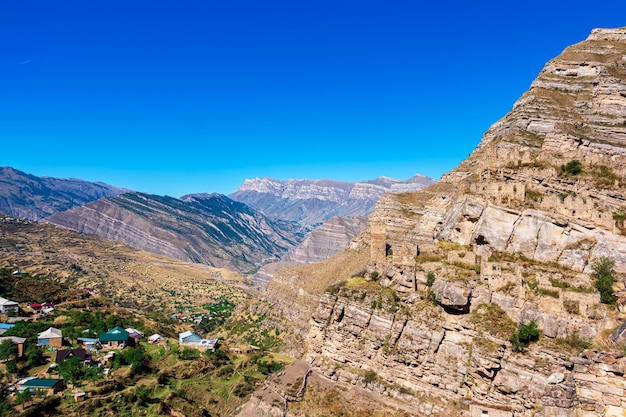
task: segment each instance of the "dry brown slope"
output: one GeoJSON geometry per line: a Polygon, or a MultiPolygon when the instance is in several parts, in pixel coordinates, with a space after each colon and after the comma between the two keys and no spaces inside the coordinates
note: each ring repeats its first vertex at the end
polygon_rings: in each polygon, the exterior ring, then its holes
{"type": "Polygon", "coordinates": [[[175,302],[186,304],[199,304],[210,300],[225,291],[244,293],[235,287],[245,286],[243,277],[233,272],[222,269],[209,268],[203,265],[186,262],[134,249],[118,242],[110,241],[96,236],[80,234],[57,226],[9,217],[0,218],[0,267],[14,269],[59,280],[75,287],[95,288],[102,294],[112,299],[121,305],[149,310],[172,311],[175,302]],[[222,281],[234,284],[227,286],[222,281]]]}

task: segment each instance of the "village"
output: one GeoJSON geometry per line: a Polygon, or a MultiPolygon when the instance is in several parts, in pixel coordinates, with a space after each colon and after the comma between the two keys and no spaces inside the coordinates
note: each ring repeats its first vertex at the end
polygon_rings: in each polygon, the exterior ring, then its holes
{"type": "MultiPolygon", "coordinates": [[[[121,309],[114,312],[106,308],[98,308],[102,302],[96,291],[85,287],[82,295],[83,303],[65,303],[58,305],[41,300],[31,303],[17,302],[0,296],[0,380],[5,381],[4,394],[7,405],[22,408],[44,402],[47,397],[57,397],[65,401],[82,402],[98,391],[98,386],[104,381],[117,378],[132,386],[138,381],[148,386],[165,381],[163,376],[152,378],[159,361],[166,362],[168,366],[174,367],[187,360],[200,360],[204,363],[213,357],[220,358],[216,363],[224,363],[226,356],[244,359],[255,354],[254,362],[259,364],[254,373],[264,375],[282,368],[283,364],[267,359],[260,359],[267,347],[275,344],[277,334],[270,337],[267,331],[262,332],[268,344],[253,338],[247,340],[261,345],[261,347],[239,340],[222,346],[224,352],[216,352],[222,344],[220,337],[202,337],[223,325],[235,308],[235,304],[221,297],[200,307],[202,311],[192,311],[188,308],[169,316],[168,323],[150,323],[144,318],[121,309]]],[[[243,375],[231,365],[233,381],[243,375]]],[[[244,383],[253,388],[255,379],[246,375],[244,383]]],[[[249,329],[250,325],[238,323],[239,329],[249,329]]]]}

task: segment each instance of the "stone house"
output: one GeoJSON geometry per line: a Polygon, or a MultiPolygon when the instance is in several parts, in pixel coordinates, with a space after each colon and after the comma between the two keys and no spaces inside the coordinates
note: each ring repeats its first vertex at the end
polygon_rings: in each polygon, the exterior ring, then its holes
{"type": "Polygon", "coordinates": [[[59,348],[62,347],[62,330],[55,328],[51,327],[43,332],[39,333],[37,338],[37,342],[38,346],[45,347],[59,348]]]}

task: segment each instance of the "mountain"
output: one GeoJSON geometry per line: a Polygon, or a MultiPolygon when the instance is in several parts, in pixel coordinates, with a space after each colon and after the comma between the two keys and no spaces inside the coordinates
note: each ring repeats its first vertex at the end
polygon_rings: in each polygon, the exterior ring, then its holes
{"type": "Polygon", "coordinates": [[[107,196],[114,197],[127,191],[102,183],[85,181],[77,179],[62,179],[34,176],[9,167],[0,167],[0,212],[5,214],[23,217],[33,220],[38,220],[58,212],[67,210],[107,196]]]}
{"type": "MultiPolygon", "coordinates": [[[[439,182],[420,191],[383,195],[370,216],[368,229],[352,242],[351,248],[319,264],[279,271],[265,289],[266,296],[307,342],[290,348],[307,359],[311,374],[325,376],[323,383],[311,378],[300,406],[294,398],[293,410],[315,403],[322,407],[330,392],[348,402],[354,393],[364,389],[384,398],[397,410],[410,410],[410,415],[571,416],[622,415],[625,408],[623,376],[626,369],[622,328],[626,325],[626,90],[626,29],[595,29],[585,41],[570,47],[547,63],[529,89],[506,116],[491,126],[470,156],[439,182]]],[[[257,405],[266,412],[271,405],[257,405]]]]}
{"type": "Polygon", "coordinates": [[[45,221],[84,233],[94,234],[105,238],[122,242],[132,247],[184,260],[243,271],[254,269],[259,265],[278,258],[302,239],[298,232],[298,227],[292,223],[269,218],[243,204],[218,194],[198,194],[185,196],[180,199],[139,193],[126,193],[114,198],[105,198],[47,217],[45,221]]]}
{"type": "Polygon", "coordinates": [[[404,192],[418,190],[436,182],[429,178],[421,175],[417,175],[412,178],[404,181],[383,177],[373,180],[358,182],[346,182],[324,179],[320,180],[292,179],[283,181],[267,178],[247,179],[241,187],[228,197],[254,207],[269,216],[295,221],[306,227],[312,228],[335,216],[349,217],[360,216],[367,216],[382,195],[389,192],[404,192]]]}
{"type": "Polygon", "coordinates": [[[366,228],[367,224],[367,218],[362,216],[348,218],[337,216],[326,221],[308,234],[304,240],[290,251],[286,258],[293,261],[306,264],[320,262],[349,247],[350,241],[366,228]]]}

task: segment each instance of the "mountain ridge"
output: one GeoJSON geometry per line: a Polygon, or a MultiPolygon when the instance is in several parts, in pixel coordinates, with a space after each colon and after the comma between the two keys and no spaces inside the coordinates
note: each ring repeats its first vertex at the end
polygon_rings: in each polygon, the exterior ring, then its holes
{"type": "Polygon", "coordinates": [[[39,220],[52,214],[96,200],[102,197],[115,196],[123,193],[127,190],[99,182],[91,182],[73,178],[67,179],[62,179],[50,177],[38,177],[10,167],[0,167],[0,212],[10,215],[28,218],[32,220],[39,220]]]}
{"type": "Polygon", "coordinates": [[[626,209],[626,28],[594,30],[587,40],[569,47],[547,63],[529,88],[502,119],[492,124],[470,156],[435,184],[416,192],[383,195],[369,218],[369,228],[353,241],[350,249],[324,263],[300,269],[280,271],[265,289],[269,300],[307,336],[305,357],[315,372],[348,387],[355,384],[403,400],[422,415],[571,416],[622,415],[625,408],[623,378],[626,363],[621,350],[615,350],[617,340],[605,336],[626,322],[626,242],[623,220],[626,209]],[[604,259],[614,263],[616,305],[605,306],[595,285],[597,262],[604,259]],[[538,340],[516,347],[512,341],[528,326],[537,326],[538,340]],[[598,365],[606,358],[615,366],[598,365]]]}

